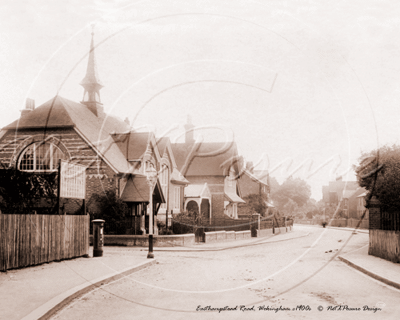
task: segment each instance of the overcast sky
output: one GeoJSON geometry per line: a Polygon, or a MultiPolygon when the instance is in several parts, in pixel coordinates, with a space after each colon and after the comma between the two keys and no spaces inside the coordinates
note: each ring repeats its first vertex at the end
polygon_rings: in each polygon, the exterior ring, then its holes
{"type": "Polygon", "coordinates": [[[36,107],[58,94],[74,101],[82,100],[83,89],[79,84],[85,74],[91,31],[90,24],[95,23],[96,54],[99,74],[104,85],[101,94],[106,111],[132,121],[134,127],[152,126],[160,136],[177,125],[169,134],[173,140],[178,139],[189,113],[195,125],[202,127],[201,133],[204,139],[217,141],[234,138],[246,159],[270,171],[280,182],[301,164],[308,164],[296,174],[312,185],[312,197],[321,199],[321,186],[356,163],[361,151],[375,149],[378,145],[398,143],[400,134],[400,3],[396,1],[368,0],[325,1],[265,0],[162,1],[158,0],[142,1],[5,1],[0,3],[1,44],[0,49],[0,86],[2,90],[0,128],[18,118],[27,96],[36,100],[36,107]],[[318,166],[323,168],[310,175],[318,166]],[[276,169],[283,162],[287,166],[276,169]]]}

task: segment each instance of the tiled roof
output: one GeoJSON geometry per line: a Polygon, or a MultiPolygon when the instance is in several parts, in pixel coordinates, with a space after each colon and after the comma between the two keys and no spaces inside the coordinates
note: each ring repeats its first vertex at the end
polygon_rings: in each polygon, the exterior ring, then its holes
{"type": "Polygon", "coordinates": [[[157,146],[159,150],[161,156],[163,156],[164,152],[166,151],[167,145],[170,140],[169,137],[161,137],[163,138],[158,138],[156,139],[157,143],[157,146]]]}
{"type": "Polygon", "coordinates": [[[104,114],[98,117],[89,110],[85,105],[57,96],[28,113],[4,128],[5,130],[10,129],[49,128],[68,127],[73,127],[89,144],[93,146],[110,166],[118,172],[128,172],[130,168],[128,163],[124,155],[120,150],[110,135],[111,132],[120,131],[128,131],[129,127],[125,122],[113,116],[104,114]]]}
{"type": "Polygon", "coordinates": [[[267,185],[268,185],[269,170],[254,170],[254,174],[253,175],[259,180],[260,180],[267,185]]]}
{"type": "Polygon", "coordinates": [[[250,172],[249,170],[245,169],[243,171],[244,175],[245,174],[249,177],[255,182],[261,183],[262,184],[268,186],[267,178],[264,178],[267,180],[263,181],[265,180],[259,178],[250,172]]]}
{"type": "Polygon", "coordinates": [[[225,195],[227,199],[231,202],[236,203],[247,203],[244,200],[239,197],[236,193],[232,192],[225,192],[225,195]]]}
{"type": "Polygon", "coordinates": [[[184,191],[186,199],[187,198],[209,198],[211,195],[210,191],[208,187],[207,183],[203,184],[193,184],[186,187],[184,191]]]}
{"type": "MultiPolygon", "coordinates": [[[[150,189],[147,181],[147,177],[143,175],[137,175],[129,177],[121,196],[121,200],[127,202],[149,202],[150,189]]],[[[165,203],[165,199],[159,182],[158,180],[154,190],[154,201],[157,203],[165,203]]]]}
{"type": "Polygon", "coordinates": [[[208,186],[212,194],[213,193],[224,193],[224,191],[225,189],[223,184],[219,185],[215,184],[209,184],[208,186]]]}
{"type": "Polygon", "coordinates": [[[150,138],[150,132],[128,132],[126,133],[117,133],[111,134],[116,144],[124,155],[128,161],[139,160],[143,155],[146,151],[150,138]]]}
{"type": "MultiPolygon", "coordinates": [[[[25,114],[17,120],[6,126],[2,129],[16,129],[39,128],[69,127],[73,126],[75,125],[64,105],[63,98],[57,96],[33,110],[25,114]]],[[[86,106],[73,102],[77,104],[79,108],[84,108],[91,113],[86,106]]]]}
{"type": "Polygon", "coordinates": [[[173,168],[171,175],[171,181],[172,183],[185,184],[189,184],[190,182],[175,168],[173,168]]]}
{"type": "Polygon", "coordinates": [[[192,144],[180,143],[172,144],[172,147],[178,168],[185,176],[222,176],[228,174],[227,170],[232,164],[237,162],[237,148],[235,142],[202,142],[204,143],[192,144]]]}
{"type": "Polygon", "coordinates": [[[343,190],[343,194],[342,198],[347,199],[348,199],[357,191],[355,190],[343,190]]]}

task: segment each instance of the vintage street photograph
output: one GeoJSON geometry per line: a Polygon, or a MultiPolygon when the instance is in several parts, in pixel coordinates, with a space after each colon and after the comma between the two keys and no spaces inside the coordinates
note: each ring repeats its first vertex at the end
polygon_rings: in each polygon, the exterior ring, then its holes
{"type": "Polygon", "coordinates": [[[188,0],[53,0],[3,0],[0,4],[0,87],[2,92],[0,126],[0,320],[243,319],[399,319],[400,306],[400,3],[388,0],[188,0]]]}

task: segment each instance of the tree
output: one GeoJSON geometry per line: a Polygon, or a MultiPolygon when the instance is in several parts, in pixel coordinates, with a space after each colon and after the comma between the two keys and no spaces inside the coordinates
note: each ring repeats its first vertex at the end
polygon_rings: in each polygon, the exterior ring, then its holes
{"type": "Polygon", "coordinates": [[[92,215],[93,219],[102,219],[106,221],[104,228],[107,233],[121,234],[125,234],[127,226],[126,219],[129,214],[129,212],[127,204],[117,197],[116,193],[110,190],[105,193],[101,195],[97,194],[93,194],[90,200],[93,206],[97,207],[97,212],[92,215]]]}
{"type": "Polygon", "coordinates": [[[294,202],[299,207],[305,205],[310,198],[311,194],[311,188],[303,179],[290,177],[281,184],[275,191],[272,190],[271,197],[275,204],[279,210],[285,211],[285,205],[287,205],[290,200],[294,202]]]}
{"type": "Polygon", "coordinates": [[[3,213],[32,213],[33,210],[39,210],[43,213],[53,213],[57,199],[57,173],[32,173],[20,171],[14,168],[0,169],[0,208],[3,213]]]}
{"type": "Polygon", "coordinates": [[[396,145],[391,146],[384,146],[374,151],[362,153],[359,165],[355,167],[358,182],[360,186],[366,188],[368,191],[370,196],[376,196],[381,203],[382,209],[386,211],[396,210],[396,209],[400,208],[400,146],[396,145]]]}
{"type": "Polygon", "coordinates": [[[264,194],[260,195],[261,194],[251,194],[249,195],[244,197],[243,200],[247,202],[245,204],[241,204],[240,207],[243,213],[248,215],[252,215],[254,213],[258,213],[263,216],[266,214],[267,210],[267,206],[266,201],[268,201],[268,197],[264,194]]]}

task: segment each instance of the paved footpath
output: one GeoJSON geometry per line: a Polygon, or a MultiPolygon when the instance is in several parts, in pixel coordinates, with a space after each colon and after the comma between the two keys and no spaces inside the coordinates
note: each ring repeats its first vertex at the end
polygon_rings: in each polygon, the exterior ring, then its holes
{"type": "MultiPolygon", "coordinates": [[[[111,282],[150,265],[156,263],[156,259],[152,260],[147,259],[147,248],[135,247],[104,247],[104,257],[93,258],[90,252],[90,258],[81,258],[46,264],[28,268],[8,271],[7,273],[0,273],[0,319],[10,320],[27,319],[47,319],[58,310],[62,308],[76,298],[98,286],[111,282]]],[[[357,269],[392,286],[400,288],[400,265],[396,264],[371,256],[367,255],[367,246],[338,258],[357,269]]],[[[205,244],[198,244],[191,247],[180,247],[154,248],[155,253],[159,251],[215,251],[232,249],[236,247],[251,246],[267,242],[286,241],[307,236],[310,229],[316,227],[299,226],[292,232],[265,237],[219,243],[205,244]]],[[[364,230],[359,232],[369,232],[364,230]]]]}
{"type": "MultiPolygon", "coordinates": [[[[384,283],[400,290],[400,264],[391,262],[368,254],[368,245],[367,245],[357,250],[338,257],[339,259],[355,269],[366,274],[371,277],[384,283]]],[[[369,233],[369,230],[362,229],[346,228],[329,227],[329,229],[344,230],[349,232],[364,233],[369,233]]],[[[313,226],[297,225],[300,229],[305,230],[308,228],[315,228],[320,226],[313,226]]]]}
{"type": "Polygon", "coordinates": [[[38,319],[42,317],[50,310],[55,311],[69,303],[74,298],[98,286],[120,278],[149,265],[156,262],[156,260],[147,260],[147,253],[127,248],[116,253],[112,252],[112,247],[104,247],[104,257],[93,258],[90,251],[90,258],[80,258],[49,263],[22,269],[11,270],[0,273],[0,319],[5,320],[30,319],[38,319]]]}

